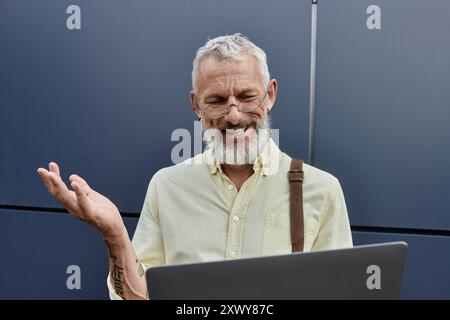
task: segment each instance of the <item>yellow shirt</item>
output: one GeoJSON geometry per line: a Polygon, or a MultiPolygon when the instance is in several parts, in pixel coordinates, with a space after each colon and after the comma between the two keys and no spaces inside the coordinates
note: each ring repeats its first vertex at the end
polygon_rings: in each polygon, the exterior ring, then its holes
{"type": "MultiPolygon", "coordinates": [[[[208,151],[184,162],[158,171],[151,179],[137,227],[132,242],[136,253],[145,269],[153,265],[208,261],[266,255],[286,254],[291,252],[289,198],[290,192],[287,174],[290,168],[291,157],[280,151],[271,139],[253,165],[254,173],[242,186],[239,192],[208,151]]],[[[351,232],[343,193],[339,183],[335,177],[308,164],[304,164],[303,202],[304,212],[304,252],[353,246],[351,232]]],[[[112,287],[108,277],[107,281],[111,299],[120,299],[112,287]]]]}

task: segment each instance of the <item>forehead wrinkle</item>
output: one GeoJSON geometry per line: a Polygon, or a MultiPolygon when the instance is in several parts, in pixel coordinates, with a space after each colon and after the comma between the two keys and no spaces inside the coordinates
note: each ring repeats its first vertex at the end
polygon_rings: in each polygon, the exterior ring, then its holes
{"type": "Polygon", "coordinates": [[[225,60],[220,60],[212,56],[204,58],[199,64],[198,71],[198,88],[199,92],[203,91],[203,95],[211,94],[211,92],[232,95],[237,91],[251,88],[260,91],[259,85],[263,85],[260,72],[256,58],[251,55],[245,54],[239,57],[225,60]],[[244,81],[249,83],[241,85],[244,81]]]}

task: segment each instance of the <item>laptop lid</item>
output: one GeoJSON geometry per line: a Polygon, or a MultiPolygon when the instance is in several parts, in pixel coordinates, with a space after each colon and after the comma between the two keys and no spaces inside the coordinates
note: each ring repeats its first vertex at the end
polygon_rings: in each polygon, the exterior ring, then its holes
{"type": "Polygon", "coordinates": [[[360,246],[343,249],[281,255],[209,262],[157,266],[149,268],[146,273],[150,299],[197,299],[206,300],[225,299],[265,300],[292,299],[396,299],[400,297],[407,245],[404,241],[360,246]]]}

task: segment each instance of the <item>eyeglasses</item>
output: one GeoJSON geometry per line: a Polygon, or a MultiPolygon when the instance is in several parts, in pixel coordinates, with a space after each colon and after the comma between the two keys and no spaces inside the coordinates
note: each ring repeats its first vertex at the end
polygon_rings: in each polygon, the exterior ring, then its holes
{"type": "Polygon", "coordinates": [[[225,116],[230,112],[231,106],[235,106],[239,112],[252,112],[259,108],[266,97],[268,93],[268,87],[265,93],[261,99],[257,96],[245,97],[240,100],[237,105],[235,104],[228,104],[226,100],[210,103],[200,110],[202,114],[211,119],[219,118],[225,116]]]}

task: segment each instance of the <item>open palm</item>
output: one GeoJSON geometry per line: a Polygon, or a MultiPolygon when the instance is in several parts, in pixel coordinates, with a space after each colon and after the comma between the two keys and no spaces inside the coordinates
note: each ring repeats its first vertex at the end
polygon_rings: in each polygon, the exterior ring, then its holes
{"type": "Polygon", "coordinates": [[[69,178],[73,191],[68,189],[61,177],[59,167],[56,163],[51,162],[48,170],[44,168],[39,168],[38,172],[49,192],[53,196],[74,216],[79,219],[87,222],[99,230],[105,235],[113,235],[120,230],[123,222],[118,209],[109,199],[92,189],[85,180],[76,174],[72,174],[69,178]]]}

